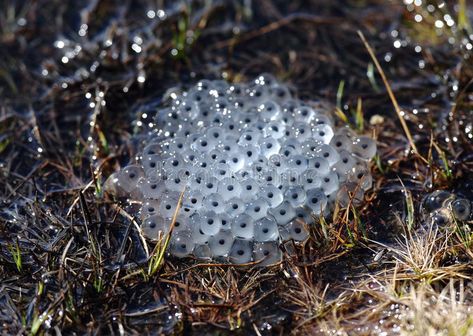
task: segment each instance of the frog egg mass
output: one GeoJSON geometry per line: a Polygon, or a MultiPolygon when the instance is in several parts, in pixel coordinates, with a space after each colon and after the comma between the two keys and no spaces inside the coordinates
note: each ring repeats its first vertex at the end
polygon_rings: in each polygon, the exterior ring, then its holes
{"type": "Polygon", "coordinates": [[[111,193],[131,199],[141,204],[140,217],[142,233],[150,239],[156,239],[169,232],[173,215],[179,213],[172,232],[169,252],[178,257],[212,258],[233,263],[246,263],[259,260],[262,266],[278,262],[281,257],[279,242],[285,240],[304,241],[309,235],[308,228],[322,216],[330,215],[336,201],[345,207],[355,194],[357,201],[362,201],[364,193],[372,184],[368,163],[376,153],[376,142],[369,137],[356,135],[347,128],[335,128],[326,108],[315,107],[292,96],[288,87],[266,73],[249,83],[231,84],[221,80],[202,80],[186,92],[172,96],[172,101],[157,111],[155,118],[155,128],[150,132],[136,163],[125,167],[107,180],[106,187],[111,193]],[[180,210],[176,209],[182,191],[183,196],[180,210]]]}

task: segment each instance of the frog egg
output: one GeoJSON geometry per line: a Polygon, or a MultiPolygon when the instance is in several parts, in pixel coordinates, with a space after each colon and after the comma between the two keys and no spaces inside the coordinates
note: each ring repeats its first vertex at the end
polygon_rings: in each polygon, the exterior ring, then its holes
{"type": "Polygon", "coordinates": [[[123,168],[117,175],[117,184],[123,189],[128,192],[136,188],[139,182],[145,175],[143,168],[139,165],[130,165],[123,168]]]}
{"type": "Polygon", "coordinates": [[[305,106],[300,106],[295,108],[293,112],[294,114],[294,118],[296,121],[308,123],[309,122],[313,119],[316,113],[315,112],[311,107],[304,105],[305,106]]]}
{"type": "Polygon", "coordinates": [[[229,96],[230,97],[235,98],[240,97],[245,95],[246,87],[246,85],[241,83],[233,83],[235,84],[231,84],[227,89],[227,93],[229,96]]]}
{"type": "Polygon", "coordinates": [[[251,262],[252,258],[253,250],[252,242],[244,239],[238,239],[237,237],[234,241],[229,254],[230,261],[235,264],[243,264],[251,262]]]}
{"type": "Polygon", "coordinates": [[[306,210],[308,209],[301,207],[299,207],[295,209],[296,213],[296,219],[299,220],[308,225],[311,225],[315,223],[315,220],[312,214],[313,213],[306,210]]]}
{"type": "Polygon", "coordinates": [[[185,192],[182,199],[182,203],[183,207],[185,207],[196,210],[201,208],[203,204],[203,199],[204,197],[200,191],[196,190],[189,189],[185,191],[185,192]]]}
{"type": "Polygon", "coordinates": [[[255,222],[254,227],[254,237],[255,241],[261,241],[259,242],[269,241],[273,241],[277,240],[279,235],[277,222],[274,218],[270,217],[261,218],[255,222]]]}
{"type": "Polygon", "coordinates": [[[189,148],[187,148],[181,152],[181,155],[185,163],[192,166],[197,164],[198,161],[201,156],[199,153],[189,148]]]}
{"type": "Polygon", "coordinates": [[[253,162],[259,157],[260,151],[260,147],[254,146],[247,146],[245,147],[241,147],[241,151],[242,150],[244,155],[244,159],[247,164],[251,164],[253,162]]]}
{"type": "Polygon", "coordinates": [[[239,197],[241,192],[241,186],[238,180],[234,178],[230,177],[229,177],[222,179],[218,184],[217,191],[225,201],[235,197],[239,197]]]}
{"type": "Polygon", "coordinates": [[[450,200],[451,199],[453,195],[450,193],[446,191],[440,190],[438,190],[433,192],[424,199],[423,203],[423,207],[427,212],[431,212],[442,207],[446,205],[446,202],[450,200]]]}
{"type": "Polygon", "coordinates": [[[372,139],[368,137],[364,136],[360,136],[362,137],[357,137],[353,142],[351,146],[351,152],[355,155],[364,160],[369,160],[373,158],[376,154],[377,149],[376,146],[376,142],[372,139]]]}
{"type": "Polygon", "coordinates": [[[316,113],[314,117],[311,122],[311,125],[326,125],[330,126],[333,124],[329,116],[326,115],[322,113],[316,113]]]}
{"type": "Polygon", "coordinates": [[[261,154],[267,158],[275,154],[278,154],[281,147],[280,143],[274,138],[272,137],[266,137],[261,140],[260,143],[261,150],[261,154]]]}
{"type": "Polygon", "coordinates": [[[265,200],[261,199],[257,199],[248,204],[245,213],[252,217],[255,221],[260,219],[266,217],[269,207],[268,203],[265,200]]]}
{"type": "Polygon", "coordinates": [[[143,220],[158,213],[160,202],[159,200],[150,199],[146,199],[143,203],[140,210],[141,216],[140,216],[142,220],[143,220]]]}
{"type": "Polygon", "coordinates": [[[284,169],[283,164],[285,158],[283,155],[279,154],[273,154],[275,155],[271,155],[268,160],[268,164],[269,170],[273,170],[277,172],[279,172],[283,170],[284,169]]]}
{"type": "Polygon", "coordinates": [[[360,185],[360,186],[363,190],[367,190],[371,188],[372,186],[372,176],[368,169],[365,167],[359,166],[355,166],[352,170],[352,171],[348,177],[348,182],[353,182],[360,185]]]}
{"type": "Polygon", "coordinates": [[[330,173],[321,177],[321,187],[324,191],[326,195],[330,194],[335,191],[339,189],[339,183],[338,176],[336,172],[330,172],[330,173]]]}
{"type": "Polygon", "coordinates": [[[221,229],[221,231],[226,230],[231,230],[231,217],[226,213],[219,213],[221,214],[217,214],[217,219],[220,223],[221,229]]]}
{"type": "Polygon", "coordinates": [[[171,236],[170,249],[170,253],[177,257],[184,257],[188,256],[192,253],[195,244],[191,235],[188,231],[181,231],[172,234],[171,236]]]}
{"type": "Polygon", "coordinates": [[[210,172],[216,179],[220,181],[231,176],[231,171],[229,165],[228,165],[224,163],[219,163],[217,164],[211,168],[210,172]]]}
{"type": "Polygon", "coordinates": [[[263,131],[266,136],[276,139],[281,139],[285,134],[285,125],[279,121],[270,121],[272,122],[267,123],[263,131]]]}
{"type": "Polygon", "coordinates": [[[286,85],[277,84],[273,86],[272,86],[270,90],[271,98],[272,99],[279,104],[282,104],[286,102],[292,98],[289,90],[286,85]]]}
{"type": "Polygon", "coordinates": [[[220,231],[221,227],[221,222],[217,214],[213,211],[205,211],[199,213],[195,216],[192,217],[193,221],[192,222],[194,226],[198,226],[203,233],[210,236],[214,235],[220,231]]]}
{"type": "MultiPolygon", "coordinates": [[[[199,222],[202,224],[203,222],[197,218],[195,220],[194,217],[199,217],[198,214],[197,214],[192,217],[193,221],[193,225],[191,227],[191,237],[194,244],[207,244],[210,237],[211,236],[207,234],[203,232],[203,231],[197,223],[199,222]]],[[[203,220],[203,217],[199,216],[201,217],[199,218],[203,220]]]]}
{"type": "Polygon", "coordinates": [[[202,184],[201,191],[204,196],[205,197],[211,194],[213,194],[217,192],[218,181],[216,178],[212,177],[207,177],[202,184]]]}
{"type": "Polygon", "coordinates": [[[144,198],[151,199],[159,199],[163,196],[164,192],[168,189],[166,189],[165,181],[157,179],[152,178],[148,178],[140,181],[139,186],[138,186],[144,198]]]}
{"type": "Polygon", "coordinates": [[[284,198],[291,204],[291,206],[295,208],[305,203],[306,197],[306,193],[304,189],[302,187],[298,186],[293,186],[288,188],[287,188],[284,194],[284,198]]]}
{"type": "Polygon", "coordinates": [[[253,239],[254,237],[254,219],[250,216],[244,213],[240,214],[235,219],[231,226],[231,230],[235,237],[243,238],[248,239],[253,239]]]}
{"type": "Polygon", "coordinates": [[[240,171],[244,166],[245,164],[245,155],[244,155],[240,152],[232,152],[228,154],[227,163],[231,171],[234,172],[240,171]]]}
{"type": "Polygon", "coordinates": [[[204,136],[200,136],[196,141],[191,144],[191,149],[192,149],[198,152],[202,152],[205,153],[210,151],[215,147],[216,143],[211,141],[204,136]]]}
{"type": "MultiPolygon", "coordinates": [[[[175,222],[174,223],[173,232],[183,231],[186,230],[188,231],[189,230],[191,225],[190,226],[191,219],[186,216],[183,214],[179,214],[176,218],[175,222]]],[[[167,221],[167,226],[169,227],[173,219],[174,218],[168,218],[167,221]]]]}
{"type": "Polygon", "coordinates": [[[197,258],[203,260],[209,260],[209,262],[212,258],[212,253],[208,245],[206,244],[197,244],[196,246],[195,244],[192,254],[197,258]]]}
{"type": "Polygon", "coordinates": [[[452,211],[455,218],[461,221],[466,221],[470,217],[471,211],[471,205],[469,200],[460,198],[455,200],[451,203],[451,205],[452,211]]]}
{"type": "Polygon", "coordinates": [[[244,179],[246,180],[241,181],[241,199],[245,202],[249,201],[253,199],[254,199],[258,192],[259,188],[257,181],[251,178],[244,179]]]}
{"type": "Polygon", "coordinates": [[[308,167],[308,162],[306,157],[300,154],[295,154],[289,156],[283,166],[285,169],[297,174],[299,174],[306,170],[308,167]]]}
{"type": "Polygon", "coordinates": [[[313,139],[314,139],[321,142],[325,144],[329,144],[334,134],[332,127],[328,125],[322,124],[324,125],[318,125],[312,129],[313,139]]]}
{"type": "Polygon", "coordinates": [[[352,155],[351,154],[351,153],[345,150],[340,150],[339,152],[340,158],[338,162],[334,165],[334,171],[337,172],[338,176],[339,176],[341,181],[347,180],[346,179],[346,177],[352,170],[355,167],[356,161],[352,155]]]}
{"type": "Polygon", "coordinates": [[[156,176],[160,174],[163,170],[164,166],[164,161],[162,156],[158,154],[154,154],[156,155],[151,155],[147,156],[142,159],[143,168],[147,176],[151,175],[156,176]]]}
{"type": "Polygon", "coordinates": [[[295,218],[296,214],[296,213],[294,209],[288,201],[283,201],[280,205],[276,207],[271,209],[270,212],[273,216],[278,224],[279,225],[284,225],[291,221],[291,220],[295,218]]]}
{"type": "Polygon", "coordinates": [[[284,143],[283,143],[279,152],[283,157],[287,158],[291,156],[292,155],[297,155],[302,153],[302,149],[299,142],[295,139],[289,139],[284,143]],[[292,142],[292,140],[295,140],[295,143],[292,142]]]}
{"type": "Polygon", "coordinates": [[[316,152],[318,147],[324,143],[318,140],[310,139],[301,143],[301,154],[309,158],[313,158],[316,156],[316,152]]]}
{"type": "Polygon", "coordinates": [[[430,225],[437,226],[443,226],[451,222],[451,216],[449,212],[444,208],[439,208],[431,213],[428,221],[430,225]]]}
{"type": "Polygon", "coordinates": [[[260,192],[257,194],[261,195],[261,198],[266,201],[270,208],[274,208],[280,205],[283,201],[283,195],[281,190],[275,186],[273,185],[268,184],[260,187],[260,192]]]}
{"type": "Polygon", "coordinates": [[[258,266],[267,266],[276,264],[281,262],[282,256],[278,243],[273,241],[266,242],[256,242],[254,245],[254,260],[259,261],[258,266]]]}
{"type": "Polygon", "coordinates": [[[306,190],[317,188],[321,186],[321,176],[316,169],[306,169],[301,175],[301,180],[300,182],[304,190],[308,191],[306,190]]]}
{"type": "Polygon", "coordinates": [[[261,119],[262,120],[266,122],[273,121],[277,118],[280,112],[280,106],[275,102],[271,100],[268,100],[258,106],[258,109],[259,115],[261,119]]]}
{"type": "Polygon", "coordinates": [[[345,134],[337,134],[330,140],[330,145],[340,152],[343,150],[350,150],[353,140],[345,134]]]}
{"type": "Polygon", "coordinates": [[[244,212],[245,210],[245,204],[241,199],[241,198],[234,197],[227,201],[226,204],[225,212],[223,213],[226,213],[233,218],[234,217],[244,212]]]}
{"type": "Polygon", "coordinates": [[[189,177],[179,172],[174,172],[170,174],[165,182],[165,188],[169,190],[178,192],[182,192],[187,185],[188,185],[189,177]]]}
{"type": "Polygon", "coordinates": [[[217,257],[224,256],[228,255],[233,245],[234,241],[234,237],[231,231],[226,231],[222,230],[215,234],[214,236],[210,237],[208,243],[212,256],[217,257]]]}
{"type": "Polygon", "coordinates": [[[216,213],[220,213],[224,212],[225,208],[225,202],[222,196],[218,193],[212,193],[205,197],[203,204],[206,209],[213,211],[216,213]]]}
{"type": "Polygon", "coordinates": [[[176,137],[172,139],[174,140],[170,142],[169,151],[175,153],[180,153],[186,146],[186,138],[184,137],[176,137]]]}
{"type": "MultiPolygon", "coordinates": [[[[310,126],[307,124],[303,122],[296,122],[298,123],[294,123],[292,127],[294,136],[300,143],[313,138],[313,137],[310,126]]],[[[319,140],[316,137],[315,140],[319,140]]]]}
{"type": "Polygon", "coordinates": [[[319,188],[313,188],[315,189],[310,189],[307,191],[306,202],[307,207],[310,208],[315,215],[320,215],[326,207],[327,205],[327,198],[325,194],[323,189],[319,188]]]}
{"type": "Polygon", "coordinates": [[[251,129],[246,129],[248,130],[243,131],[238,141],[238,144],[243,147],[251,146],[255,146],[258,145],[259,140],[261,136],[261,133],[251,129]]]}
{"type": "Polygon", "coordinates": [[[148,239],[157,240],[163,237],[169,230],[169,223],[162,217],[158,215],[152,215],[145,220],[141,226],[142,231],[144,236],[148,238],[148,239]]]}
{"type": "Polygon", "coordinates": [[[286,228],[288,231],[290,239],[294,239],[292,240],[297,241],[304,242],[309,237],[309,233],[305,223],[297,219],[290,221],[286,226],[286,228]]]}
{"type": "Polygon", "coordinates": [[[261,183],[269,185],[277,186],[281,183],[279,174],[278,173],[272,170],[268,169],[266,170],[258,176],[259,180],[257,181],[261,181],[261,183]]]}
{"type": "Polygon", "coordinates": [[[314,170],[317,174],[317,175],[322,176],[328,174],[330,171],[330,166],[328,161],[322,157],[313,157],[315,158],[310,158],[308,161],[308,166],[307,164],[308,169],[314,170]]]}
{"type": "Polygon", "coordinates": [[[346,207],[350,204],[359,205],[362,203],[364,196],[364,191],[357,183],[349,182],[343,185],[342,185],[335,198],[342,207],[346,207]]]}
{"type": "Polygon", "coordinates": [[[168,192],[161,198],[161,202],[159,206],[158,213],[158,214],[162,216],[162,217],[169,218],[173,217],[177,207],[179,198],[179,193],[169,192],[168,192]]]}
{"type": "Polygon", "coordinates": [[[325,158],[328,162],[330,167],[334,165],[335,163],[339,161],[339,155],[337,151],[332,147],[330,145],[324,144],[318,147],[315,153],[317,157],[325,158]]]}

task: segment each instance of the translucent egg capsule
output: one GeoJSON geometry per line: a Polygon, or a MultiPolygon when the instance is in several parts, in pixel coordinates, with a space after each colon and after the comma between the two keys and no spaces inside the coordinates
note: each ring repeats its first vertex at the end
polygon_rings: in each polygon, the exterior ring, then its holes
{"type": "Polygon", "coordinates": [[[315,154],[318,158],[319,157],[323,158],[327,160],[329,164],[329,166],[333,166],[335,163],[339,161],[339,155],[337,151],[332,147],[329,145],[325,144],[318,147],[315,154]]]}
{"type": "Polygon", "coordinates": [[[234,237],[231,231],[224,231],[222,230],[210,238],[209,239],[208,243],[212,256],[217,257],[225,256],[229,254],[234,242],[234,237]]]}
{"type": "Polygon", "coordinates": [[[160,199],[165,191],[167,190],[166,188],[165,181],[157,179],[151,178],[152,179],[148,178],[147,179],[141,180],[138,186],[144,198],[151,199],[160,199]]]}
{"type": "Polygon", "coordinates": [[[267,123],[263,131],[264,131],[265,136],[270,137],[276,139],[280,139],[284,136],[284,132],[286,127],[282,122],[278,121],[272,121],[268,123],[267,123]]]}
{"type": "Polygon", "coordinates": [[[254,146],[258,145],[258,143],[261,137],[261,133],[252,129],[247,130],[243,131],[238,141],[238,145],[245,147],[250,146],[254,146]]]}
{"type": "Polygon", "coordinates": [[[210,237],[211,236],[205,233],[204,233],[200,226],[201,225],[196,224],[191,226],[191,238],[194,244],[207,244],[210,237]]]}
{"type": "Polygon", "coordinates": [[[147,160],[147,158],[153,155],[161,155],[164,151],[161,144],[157,143],[150,143],[143,149],[142,158],[142,160],[143,162],[147,160]]]}
{"type": "Polygon", "coordinates": [[[348,177],[348,182],[353,182],[359,185],[361,189],[366,190],[370,189],[372,186],[372,176],[368,169],[366,167],[360,166],[355,166],[352,170],[348,177]]]}
{"type": "Polygon", "coordinates": [[[269,207],[268,203],[263,199],[256,199],[247,205],[247,207],[245,213],[252,217],[255,221],[260,219],[266,217],[269,207]]]}
{"type": "Polygon", "coordinates": [[[309,233],[305,223],[297,219],[293,220],[286,225],[286,228],[288,231],[290,239],[292,239],[295,241],[301,241],[299,242],[305,241],[309,237],[309,233]]]}
{"type": "Polygon", "coordinates": [[[324,191],[326,195],[330,194],[335,191],[338,190],[339,186],[339,182],[337,173],[333,172],[330,172],[330,173],[322,177],[321,178],[321,187],[324,191]]]}
{"type": "Polygon", "coordinates": [[[321,185],[321,176],[316,169],[306,169],[301,175],[301,180],[300,182],[304,190],[306,190],[306,191],[310,189],[319,188],[321,185]]]}
{"type": "Polygon", "coordinates": [[[315,189],[310,189],[307,191],[306,202],[306,206],[316,215],[320,215],[323,211],[327,205],[327,198],[325,194],[323,189],[319,188],[313,188],[315,189]]]}
{"type": "Polygon", "coordinates": [[[376,146],[376,142],[372,139],[368,137],[362,136],[361,137],[357,137],[353,142],[351,148],[352,153],[353,153],[360,158],[365,160],[369,160],[373,158],[376,154],[377,149],[376,146]]]}
{"type": "Polygon", "coordinates": [[[229,178],[232,174],[232,172],[229,165],[225,163],[217,163],[217,164],[212,167],[211,166],[210,172],[217,180],[221,180],[227,178],[229,178]]]}
{"type": "Polygon", "coordinates": [[[294,118],[296,121],[308,123],[309,122],[313,119],[316,113],[315,112],[311,107],[307,106],[299,106],[295,108],[294,108],[293,112],[294,114],[294,118]]]}
{"type": "Polygon", "coordinates": [[[227,163],[231,172],[235,172],[239,171],[244,167],[245,163],[245,155],[244,155],[240,152],[230,152],[227,157],[227,163]]]}
{"type": "Polygon", "coordinates": [[[278,84],[271,87],[270,92],[271,98],[279,104],[282,104],[286,102],[291,99],[291,94],[287,86],[278,84]]]}
{"type": "MultiPolygon", "coordinates": [[[[313,138],[313,137],[310,126],[307,123],[303,122],[297,122],[292,125],[292,126],[294,137],[301,143],[305,141],[313,138]]],[[[315,140],[319,140],[316,137],[315,140]]]]}
{"type": "Polygon", "coordinates": [[[268,73],[263,73],[259,75],[254,79],[253,83],[260,86],[271,87],[274,85],[277,85],[278,83],[275,77],[272,75],[268,73]]]}
{"type": "Polygon", "coordinates": [[[178,171],[170,173],[170,174],[165,182],[165,186],[167,190],[178,192],[182,192],[185,188],[187,185],[189,180],[189,176],[185,174],[178,171]]]}
{"type": "Polygon", "coordinates": [[[295,210],[294,209],[288,201],[285,201],[278,206],[270,210],[270,212],[273,216],[278,224],[279,225],[284,225],[291,221],[291,220],[295,218],[296,214],[295,210]]]}
{"type": "Polygon", "coordinates": [[[192,254],[197,258],[203,260],[211,260],[213,256],[209,246],[206,244],[197,244],[199,245],[195,245],[192,254]]]}
{"type": "Polygon", "coordinates": [[[256,221],[254,225],[254,240],[262,242],[267,241],[273,241],[277,240],[279,235],[277,222],[274,218],[270,217],[265,217],[267,218],[262,218],[256,221]]]}
{"type": "Polygon", "coordinates": [[[164,171],[164,161],[162,156],[157,154],[155,155],[150,155],[145,157],[144,156],[142,161],[143,167],[143,168],[147,176],[156,176],[160,174],[164,171]]]}
{"type": "Polygon", "coordinates": [[[234,217],[244,212],[246,207],[245,208],[245,203],[243,202],[241,198],[234,197],[227,201],[226,202],[225,212],[223,213],[226,213],[233,218],[234,217]]]}
{"type": "Polygon", "coordinates": [[[144,220],[141,226],[141,229],[145,237],[153,240],[157,240],[162,238],[169,230],[169,223],[162,217],[158,215],[153,215],[144,220]]]}
{"type": "Polygon", "coordinates": [[[280,205],[283,201],[283,195],[281,190],[275,186],[273,185],[268,184],[260,187],[260,192],[258,193],[264,201],[266,201],[269,206],[269,208],[274,208],[280,205]]]}
{"type": "Polygon", "coordinates": [[[129,165],[124,168],[118,173],[117,178],[117,184],[126,191],[130,192],[137,187],[138,183],[145,175],[143,168],[139,165],[129,165]]]}
{"type": "Polygon", "coordinates": [[[253,239],[254,237],[254,219],[248,215],[244,213],[243,213],[239,215],[238,215],[232,223],[231,226],[231,230],[235,237],[243,238],[248,239],[253,239]]]}
{"type": "Polygon", "coordinates": [[[229,258],[232,263],[237,264],[243,264],[248,263],[252,261],[253,245],[251,241],[243,239],[239,239],[235,239],[231,248],[229,258]]]}
{"type": "Polygon", "coordinates": [[[344,134],[337,134],[330,140],[330,145],[335,148],[339,152],[343,150],[350,150],[353,141],[351,138],[344,134]]]}
{"type": "Polygon", "coordinates": [[[257,194],[259,189],[259,186],[256,180],[251,178],[248,178],[242,181],[241,182],[241,196],[240,196],[243,201],[246,202],[253,200],[257,194]]]}
{"type": "Polygon", "coordinates": [[[213,211],[205,211],[193,216],[193,224],[200,227],[201,231],[205,234],[210,236],[214,235],[220,231],[221,227],[221,221],[217,214],[213,211]]]}
{"type": "Polygon", "coordinates": [[[308,161],[308,166],[307,164],[308,169],[314,170],[317,174],[317,175],[322,176],[328,174],[330,171],[330,167],[329,163],[325,158],[321,157],[313,157],[315,158],[310,158],[308,161]]]}
{"type": "Polygon", "coordinates": [[[225,201],[235,197],[240,197],[241,191],[242,189],[239,181],[236,179],[232,177],[228,177],[223,179],[218,183],[217,191],[225,201]]]}
{"type": "Polygon", "coordinates": [[[295,173],[299,174],[306,170],[308,167],[308,162],[306,157],[300,154],[295,154],[289,156],[283,165],[285,169],[295,173]]]}
{"type": "Polygon", "coordinates": [[[350,204],[356,205],[360,205],[362,203],[364,196],[364,191],[358,183],[348,182],[341,186],[340,190],[336,193],[336,199],[341,207],[346,207],[350,204]]]}
{"type": "MultiPolygon", "coordinates": [[[[192,223],[190,218],[182,214],[179,214],[176,218],[174,222],[173,232],[185,231],[189,231],[192,223]]],[[[167,227],[171,227],[170,226],[173,220],[173,218],[168,218],[166,219],[167,223],[167,227]]]]}
{"type": "Polygon", "coordinates": [[[205,197],[204,200],[203,204],[205,208],[212,211],[216,213],[220,213],[224,212],[226,204],[222,196],[218,193],[212,193],[205,197]]]}
{"type": "Polygon", "coordinates": [[[249,164],[253,163],[259,156],[260,154],[260,147],[258,146],[247,146],[241,148],[243,152],[244,158],[246,163],[249,164]]]}
{"type": "Polygon", "coordinates": [[[304,207],[299,207],[295,209],[296,213],[296,217],[295,218],[299,220],[308,225],[312,225],[315,221],[315,220],[314,216],[317,215],[313,213],[311,209],[308,209],[304,207]]]}
{"type": "Polygon", "coordinates": [[[158,213],[160,202],[159,200],[147,199],[143,202],[140,212],[141,214],[141,219],[143,220],[158,213]]]}
{"type": "Polygon", "coordinates": [[[192,252],[195,244],[191,235],[188,231],[181,231],[172,234],[170,244],[170,253],[175,256],[180,257],[185,257],[189,256],[192,252]]]}
{"type": "Polygon", "coordinates": [[[272,241],[266,242],[256,242],[254,245],[254,255],[253,259],[258,262],[258,266],[267,266],[276,264],[280,262],[282,258],[282,254],[279,248],[279,243],[272,241]]]}
{"type": "Polygon", "coordinates": [[[329,144],[332,139],[334,134],[333,131],[332,127],[328,125],[322,124],[324,125],[318,125],[312,129],[312,136],[315,141],[319,141],[325,144],[329,144]]]}
{"type": "Polygon", "coordinates": [[[316,152],[318,147],[324,143],[319,140],[311,139],[309,139],[301,143],[301,154],[302,154],[308,158],[313,158],[316,156],[316,152]]]}
{"type": "Polygon", "coordinates": [[[295,208],[299,206],[304,204],[306,199],[306,193],[304,189],[302,187],[298,186],[288,187],[284,194],[285,198],[291,205],[291,206],[295,208]]]}
{"type": "Polygon", "coordinates": [[[450,200],[453,196],[452,194],[446,191],[440,190],[438,190],[433,192],[424,199],[423,203],[423,207],[427,212],[431,212],[442,207],[446,205],[446,202],[450,200]]]}
{"type": "Polygon", "coordinates": [[[218,181],[216,178],[212,177],[207,177],[202,184],[202,188],[200,189],[202,193],[204,196],[205,197],[209,195],[217,192],[218,181]]]}
{"type": "Polygon", "coordinates": [[[281,147],[280,143],[274,138],[270,137],[265,137],[267,138],[263,138],[260,142],[261,153],[264,157],[268,158],[274,154],[278,154],[281,147]]]}
{"type": "Polygon", "coordinates": [[[451,205],[452,211],[455,218],[461,221],[464,221],[469,219],[471,212],[471,204],[469,200],[460,198],[455,200],[451,203],[451,205]]]}
{"type": "Polygon", "coordinates": [[[338,176],[339,176],[341,181],[345,181],[347,176],[352,170],[355,167],[356,161],[352,155],[351,154],[351,153],[345,150],[340,150],[342,151],[339,151],[340,158],[338,162],[334,165],[334,171],[337,172],[338,176]]]}
{"type": "Polygon", "coordinates": [[[276,120],[280,112],[280,107],[276,102],[269,100],[267,100],[258,106],[258,110],[260,118],[264,121],[267,122],[276,120]]]}
{"type": "Polygon", "coordinates": [[[162,217],[169,218],[173,216],[176,210],[178,203],[179,197],[179,193],[169,192],[163,195],[162,196],[160,200],[161,200],[159,207],[158,214],[162,216],[162,217]]]}

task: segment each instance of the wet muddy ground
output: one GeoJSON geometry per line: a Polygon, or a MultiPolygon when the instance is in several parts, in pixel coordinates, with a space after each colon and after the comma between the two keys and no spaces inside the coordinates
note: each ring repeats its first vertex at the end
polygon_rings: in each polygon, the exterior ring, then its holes
{"type": "Polygon", "coordinates": [[[0,320],[5,334],[77,333],[118,334],[140,333],[161,334],[213,333],[270,334],[304,333],[323,334],[414,334],[418,335],[471,334],[473,238],[468,223],[449,222],[434,228],[425,225],[421,204],[427,194],[442,188],[473,201],[473,50],[472,4],[467,1],[273,1],[121,1],[92,0],[88,1],[7,1],[0,4],[0,304],[0,320]],[[329,103],[338,124],[348,123],[357,131],[377,138],[379,154],[371,166],[376,186],[366,195],[363,207],[342,209],[324,224],[313,228],[311,239],[301,246],[283,245],[283,251],[297,250],[296,255],[286,254],[282,264],[267,268],[209,265],[190,259],[166,259],[156,272],[150,271],[153,260],[144,259],[146,247],[153,252],[154,244],[142,240],[125,207],[103,194],[103,181],[134,155],[147,120],[142,113],[152,114],[170,88],[185,88],[202,78],[245,81],[265,71],[290,84],[301,98],[329,103]],[[412,147],[368,48],[372,48],[390,85],[417,150],[412,147]],[[369,47],[362,42],[359,31],[365,36],[369,47]]]}

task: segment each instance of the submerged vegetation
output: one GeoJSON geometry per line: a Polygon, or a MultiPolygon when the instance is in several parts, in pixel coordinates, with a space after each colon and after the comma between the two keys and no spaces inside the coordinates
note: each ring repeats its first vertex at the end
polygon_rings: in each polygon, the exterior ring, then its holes
{"type": "Polygon", "coordinates": [[[427,194],[443,189],[472,202],[473,198],[473,12],[466,0],[450,1],[406,0],[402,3],[377,0],[315,1],[244,0],[238,1],[126,1],[89,0],[73,1],[3,1],[0,11],[0,306],[0,320],[4,334],[106,333],[184,334],[194,332],[257,334],[308,333],[334,335],[472,335],[473,282],[473,236],[470,218],[435,223],[427,220],[422,205],[427,194]],[[104,196],[104,180],[135,156],[142,134],[161,101],[205,78],[244,82],[265,71],[292,85],[300,98],[332,106],[339,125],[349,124],[354,131],[377,139],[378,153],[371,168],[375,183],[360,206],[335,207],[333,216],[311,227],[310,239],[301,245],[291,241],[281,246],[282,262],[265,268],[248,265],[209,264],[189,258],[180,260],[163,253],[169,237],[150,243],[140,233],[138,221],[125,206],[104,196]]]}

